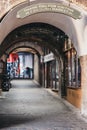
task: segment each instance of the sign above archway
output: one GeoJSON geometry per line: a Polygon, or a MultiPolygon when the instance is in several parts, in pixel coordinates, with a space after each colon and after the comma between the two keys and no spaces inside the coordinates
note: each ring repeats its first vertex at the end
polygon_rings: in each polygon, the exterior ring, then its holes
{"type": "Polygon", "coordinates": [[[49,12],[50,13],[59,13],[64,14],[71,17],[75,19],[80,19],[81,17],[81,12],[69,6],[63,5],[64,4],[52,3],[38,3],[40,4],[36,4],[28,6],[18,11],[16,17],[19,18],[24,18],[31,15],[39,13],[49,12]]]}

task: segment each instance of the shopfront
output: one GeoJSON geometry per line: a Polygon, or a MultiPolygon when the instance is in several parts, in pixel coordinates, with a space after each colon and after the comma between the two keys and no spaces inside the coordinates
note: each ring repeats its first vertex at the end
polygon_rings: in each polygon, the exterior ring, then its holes
{"type": "Polygon", "coordinates": [[[65,96],[66,94],[66,99],[71,103],[77,107],[80,108],[81,106],[81,70],[80,61],[76,51],[72,44],[70,39],[66,39],[64,47],[64,89],[65,87],[64,92],[65,96]]]}
{"type": "Polygon", "coordinates": [[[58,91],[59,89],[59,68],[58,64],[59,66],[58,61],[56,58],[53,53],[49,53],[48,55],[44,56],[45,71],[45,87],[50,88],[54,91],[58,91]]]}

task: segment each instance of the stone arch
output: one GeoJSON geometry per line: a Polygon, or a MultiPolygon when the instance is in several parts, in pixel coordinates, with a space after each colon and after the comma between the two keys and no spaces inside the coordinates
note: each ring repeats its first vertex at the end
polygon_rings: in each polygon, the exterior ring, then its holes
{"type": "MultiPolygon", "coordinates": [[[[47,12],[45,14],[45,12],[34,14],[23,19],[18,19],[16,16],[18,11],[23,8],[27,6],[27,3],[23,3],[10,10],[9,12],[4,18],[1,23],[0,26],[0,30],[1,34],[0,38],[1,44],[3,40],[7,35],[9,33],[16,28],[22,25],[31,23],[36,22],[40,22],[47,23],[56,27],[64,31],[69,37],[72,41],[74,45],[75,49],[76,48],[78,55],[83,55],[83,53],[85,52],[81,51],[83,38],[82,36],[83,28],[82,22],[84,24],[82,19],[77,19],[77,20],[72,18],[68,16],[63,14],[50,12],[51,13],[47,12]],[[80,26],[80,29],[77,28],[80,26]]],[[[35,1],[35,3],[38,3],[38,0],[37,2],[35,1]]],[[[34,4],[34,2],[32,3],[30,4],[34,4]]],[[[84,50],[84,47],[83,48],[84,50]]]]}
{"type": "Polygon", "coordinates": [[[31,48],[38,52],[40,55],[43,55],[43,52],[40,46],[32,44],[33,43],[27,42],[18,42],[20,43],[16,43],[9,48],[6,52],[6,54],[8,54],[17,48],[26,47],[27,48],[31,48]]]}

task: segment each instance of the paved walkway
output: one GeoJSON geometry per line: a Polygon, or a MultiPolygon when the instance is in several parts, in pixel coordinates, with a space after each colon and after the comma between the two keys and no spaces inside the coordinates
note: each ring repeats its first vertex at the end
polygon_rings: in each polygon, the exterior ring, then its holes
{"type": "Polygon", "coordinates": [[[80,117],[77,111],[73,111],[63,103],[61,99],[56,95],[56,96],[45,89],[40,87],[41,86],[36,85],[34,81],[22,80],[15,81],[15,80],[11,83],[13,84],[12,87],[9,92],[3,92],[2,97],[0,97],[0,130],[87,130],[87,123],[81,118],[80,117]]]}

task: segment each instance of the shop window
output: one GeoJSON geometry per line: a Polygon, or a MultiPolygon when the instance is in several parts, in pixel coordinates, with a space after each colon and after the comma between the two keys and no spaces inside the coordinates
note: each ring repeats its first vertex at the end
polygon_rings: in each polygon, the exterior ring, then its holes
{"type": "Polygon", "coordinates": [[[67,48],[67,51],[65,48],[64,54],[65,58],[64,59],[65,67],[64,72],[65,70],[64,74],[65,80],[65,86],[77,88],[78,87],[80,87],[81,77],[81,70],[80,63],[76,50],[73,48],[72,43],[70,48],[67,48]]]}

